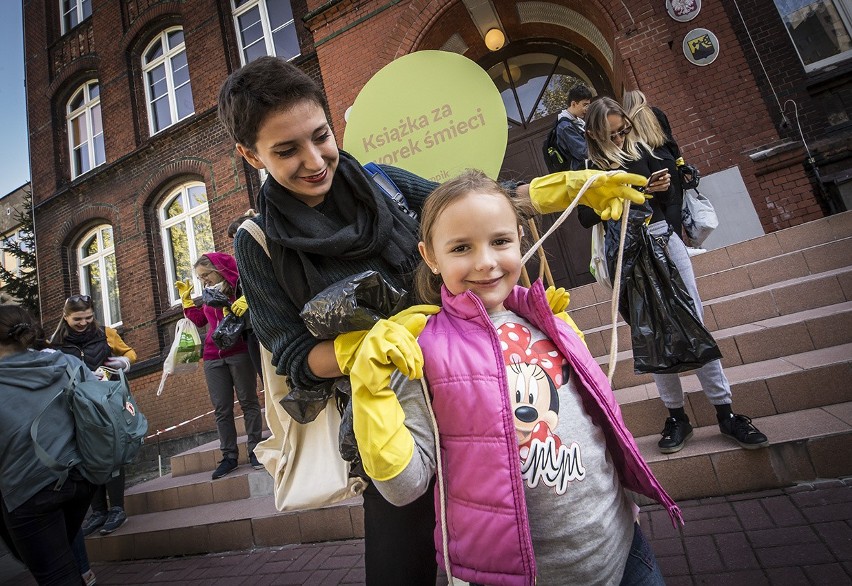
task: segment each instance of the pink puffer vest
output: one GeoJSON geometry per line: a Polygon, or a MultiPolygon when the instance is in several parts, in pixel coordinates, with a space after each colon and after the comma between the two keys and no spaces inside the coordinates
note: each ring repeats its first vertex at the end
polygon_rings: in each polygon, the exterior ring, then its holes
{"type": "MultiPolygon", "coordinates": [[[[509,399],[505,365],[496,331],[479,299],[470,291],[456,296],[442,290],[442,311],[430,318],[419,339],[425,358],[424,372],[433,398],[432,403],[440,432],[440,448],[446,492],[448,545],[452,575],[463,580],[498,586],[522,586],[534,584],[536,572],[513,416],[509,399]]],[[[578,375],[584,404],[594,422],[604,431],[608,449],[624,487],[654,499],[666,507],[674,523],[683,522],[678,508],[653,476],[624,423],[618,403],[602,370],[570,327],[552,315],[540,280],[529,289],[516,286],[505,303],[506,308],[531,322],[556,344],[578,375]]],[[[439,565],[444,565],[440,495],[436,488],[437,523],[435,537],[439,565]]]]}

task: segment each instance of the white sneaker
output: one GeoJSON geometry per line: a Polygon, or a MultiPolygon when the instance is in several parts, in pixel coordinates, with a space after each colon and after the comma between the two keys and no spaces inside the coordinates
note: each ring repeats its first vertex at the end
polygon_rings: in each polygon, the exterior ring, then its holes
{"type": "Polygon", "coordinates": [[[707,250],[702,248],[697,248],[687,247],[687,252],[690,257],[699,255],[707,252],[707,250]]]}

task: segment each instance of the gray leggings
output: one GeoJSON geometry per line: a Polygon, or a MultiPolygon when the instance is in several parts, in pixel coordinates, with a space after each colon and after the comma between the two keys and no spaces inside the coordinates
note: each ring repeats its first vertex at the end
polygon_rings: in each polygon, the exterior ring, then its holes
{"type": "MultiPolygon", "coordinates": [[[[732,403],[730,386],[722,368],[721,361],[717,359],[708,363],[695,371],[704,392],[711,404],[716,405],[728,404],[732,403]]],[[[691,262],[685,246],[677,234],[673,233],[668,241],[667,252],[668,256],[679,272],[689,293],[693,300],[699,319],[703,322],[703,310],[691,262]]],[[[684,397],[680,379],[677,373],[653,375],[659,394],[665,406],[670,409],[680,408],[684,406],[684,397]]],[[[652,235],[659,236],[666,234],[669,225],[664,221],[649,224],[649,230],[652,235]]]]}

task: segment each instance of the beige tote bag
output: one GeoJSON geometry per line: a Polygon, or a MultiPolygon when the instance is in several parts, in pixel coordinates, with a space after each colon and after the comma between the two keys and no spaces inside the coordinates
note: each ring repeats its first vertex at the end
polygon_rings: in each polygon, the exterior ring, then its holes
{"type": "MultiPolygon", "coordinates": [[[[358,477],[349,477],[350,465],[339,456],[338,437],[341,418],[332,400],[313,422],[306,424],[296,423],[280,404],[280,400],[289,393],[286,377],[276,374],[270,351],[261,345],[262,375],[266,396],[265,418],[272,435],[256,446],[254,453],[273,478],[275,503],[277,509],[281,511],[320,508],[359,495],[364,489],[367,483],[358,477]]],[[[259,242],[269,256],[265,235],[257,224],[248,219],[240,228],[245,229],[259,242]]]]}

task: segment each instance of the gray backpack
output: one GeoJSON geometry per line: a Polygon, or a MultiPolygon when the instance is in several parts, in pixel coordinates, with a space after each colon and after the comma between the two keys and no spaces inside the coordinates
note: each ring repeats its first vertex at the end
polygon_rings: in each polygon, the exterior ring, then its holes
{"type": "Polygon", "coordinates": [[[81,460],[61,465],[44,450],[37,440],[39,423],[47,405],[31,424],[30,433],[37,457],[49,468],[63,473],[59,480],[63,483],[70,469],[76,466],[84,478],[96,485],[104,484],[111,478],[118,475],[121,467],[131,462],[141,447],[148,428],[147,419],[138,409],[130,391],[129,386],[122,370],[118,370],[119,381],[89,381],[81,378],[81,364],[74,368],[69,364],[66,368],[70,381],[48,404],[61,397],[66,401],[74,417],[77,448],[81,460]]]}

